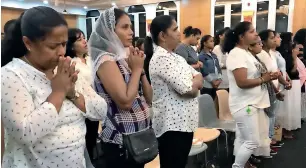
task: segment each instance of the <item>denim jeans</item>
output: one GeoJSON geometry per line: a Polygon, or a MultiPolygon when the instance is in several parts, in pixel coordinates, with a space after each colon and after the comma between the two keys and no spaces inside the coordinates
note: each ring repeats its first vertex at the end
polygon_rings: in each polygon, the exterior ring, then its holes
{"type": "Polygon", "coordinates": [[[260,112],[264,112],[263,109],[259,109],[252,106],[250,106],[242,109],[232,114],[236,124],[237,129],[239,129],[240,135],[235,139],[239,139],[239,141],[243,142],[241,146],[235,146],[237,149],[235,160],[234,164],[233,164],[232,168],[244,168],[244,167],[248,160],[255,150],[255,149],[259,147],[260,142],[259,133],[259,128],[258,115],[260,112]]]}
{"type": "Polygon", "coordinates": [[[274,105],[273,113],[274,113],[273,117],[269,118],[269,138],[272,139],[275,133],[275,129],[274,131],[276,116],[276,111],[278,108],[279,102],[280,104],[279,100],[276,100],[275,104],[274,105]]]}

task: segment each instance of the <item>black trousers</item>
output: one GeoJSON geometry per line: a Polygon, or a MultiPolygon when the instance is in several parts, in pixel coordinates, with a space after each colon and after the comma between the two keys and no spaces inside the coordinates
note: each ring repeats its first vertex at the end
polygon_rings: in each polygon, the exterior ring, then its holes
{"type": "Polygon", "coordinates": [[[128,157],[126,149],[124,148],[120,145],[109,143],[102,143],[102,148],[104,155],[104,159],[106,168],[144,168],[144,164],[140,164],[136,163],[133,159],[128,157]]]}
{"type": "Polygon", "coordinates": [[[168,131],[158,138],[159,148],[160,168],[185,168],[186,165],[188,160],[188,155],[190,151],[192,143],[193,135],[193,133],[185,132],[172,131],[168,131]]]}
{"type": "Polygon", "coordinates": [[[91,160],[92,162],[93,160],[93,151],[96,145],[98,135],[98,131],[99,123],[98,121],[90,121],[89,119],[85,119],[85,122],[87,130],[85,137],[86,141],[86,146],[89,156],[91,160]]]}
{"type": "Polygon", "coordinates": [[[201,96],[203,94],[207,94],[211,96],[214,101],[216,97],[216,93],[217,89],[215,88],[203,88],[200,90],[201,96]]]}

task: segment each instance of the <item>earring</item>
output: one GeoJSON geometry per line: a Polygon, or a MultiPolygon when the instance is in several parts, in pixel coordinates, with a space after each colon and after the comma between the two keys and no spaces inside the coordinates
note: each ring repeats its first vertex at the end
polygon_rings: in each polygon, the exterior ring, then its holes
{"type": "Polygon", "coordinates": [[[28,47],[28,51],[31,51],[30,47],[29,49],[28,47]]]}

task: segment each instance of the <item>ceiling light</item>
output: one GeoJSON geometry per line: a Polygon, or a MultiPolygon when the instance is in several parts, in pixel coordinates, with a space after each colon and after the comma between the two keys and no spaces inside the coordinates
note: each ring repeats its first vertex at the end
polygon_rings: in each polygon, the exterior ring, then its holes
{"type": "Polygon", "coordinates": [[[88,9],[88,7],[86,6],[82,7],[85,9],[88,9]]]}
{"type": "Polygon", "coordinates": [[[44,4],[48,4],[48,1],[46,0],[43,1],[44,4]]]}
{"type": "Polygon", "coordinates": [[[112,6],[116,6],[116,3],[114,2],[111,3],[112,6]]]}

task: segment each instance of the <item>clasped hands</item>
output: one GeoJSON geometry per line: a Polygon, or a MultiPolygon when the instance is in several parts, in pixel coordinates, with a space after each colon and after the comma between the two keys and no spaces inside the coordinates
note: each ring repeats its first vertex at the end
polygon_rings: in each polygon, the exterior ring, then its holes
{"type": "Polygon", "coordinates": [[[203,63],[200,61],[199,61],[195,64],[193,65],[195,65],[194,68],[199,69],[197,68],[202,68],[203,67],[203,63]]]}
{"type": "Polygon", "coordinates": [[[143,70],[145,55],[143,51],[140,51],[136,46],[135,48],[131,46],[130,48],[129,46],[129,52],[130,52],[128,57],[127,60],[128,65],[132,72],[136,70],[140,70],[143,71],[143,70]]]}
{"type": "Polygon", "coordinates": [[[210,83],[212,83],[213,88],[218,88],[219,86],[222,82],[222,80],[220,79],[216,79],[218,80],[214,80],[210,83]]]}
{"type": "Polygon", "coordinates": [[[261,77],[263,78],[264,82],[270,82],[270,81],[278,79],[278,77],[282,74],[278,71],[276,72],[271,72],[263,73],[261,77]]]}
{"type": "Polygon", "coordinates": [[[53,92],[61,93],[63,95],[69,99],[73,98],[74,97],[76,93],[75,88],[75,84],[78,78],[78,76],[79,70],[75,70],[75,67],[76,63],[74,62],[71,63],[72,60],[71,59],[68,55],[67,57],[60,57],[59,60],[57,68],[57,72],[51,81],[51,87],[53,92]]]}

